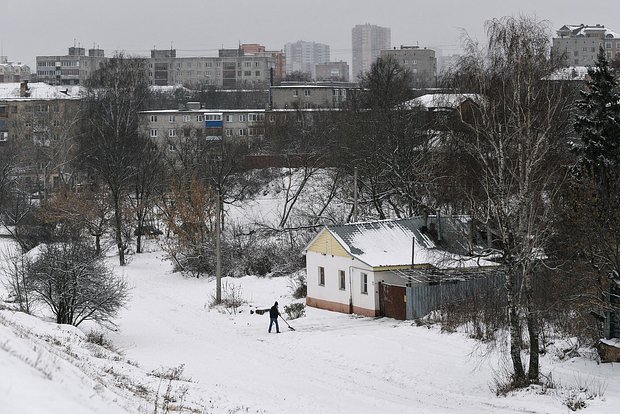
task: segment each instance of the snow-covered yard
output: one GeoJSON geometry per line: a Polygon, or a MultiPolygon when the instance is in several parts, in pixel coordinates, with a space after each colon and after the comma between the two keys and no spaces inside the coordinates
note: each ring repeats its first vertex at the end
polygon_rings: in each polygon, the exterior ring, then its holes
{"type": "Polygon", "coordinates": [[[520,391],[506,397],[497,397],[490,388],[498,365],[493,355],[485,357],[479,343],[460,334],[444,334],[435,327],[416,326],[390,319],[363,318],[308,308],[305,317],[291,321],[294,332],[281,323],[281,334],[267,334],[269,316],[249,313],[255,307],[269,307],[277,299],[281,308],[292,301],[288,278],[248,278],[224,280],[224,285],[235,286],[247,302],[236,315],[208,307],[214,293],[215,280],[187,278],[173,272],[160,251],[133,256],[131,263],[121,270],[132,287],[130,302],[120,315],[117,332],[104,331],[105,336],[122,353],[120,357],[85,340],[85,333],[98,328],[91,323],[79,328],[63,327],[6,309],[0,311],[0,403],[3,412],[38,413],[67,413],[165,412],[164,397],[176,397],[171,405],[184,405],[187,412],[220,413],[252,412],[259,413],[403,413],[407,412],[448,413],[568,412],[564,402],[574,394],[585,399],[586,393],[577,394],[576,387],[589,388],[591,393],[604,392],[603,398],[586,399],[585,413],[613,413],[620,405],[620,367],[610,364],[598,365],[592,360],[580,357],[560,362],[550,356],[543,359],[543,372],[551,372],[558,389],[520,391]],[[162,374],[182,365],[177,376],[192,382],[170,381],[162,374]]]}

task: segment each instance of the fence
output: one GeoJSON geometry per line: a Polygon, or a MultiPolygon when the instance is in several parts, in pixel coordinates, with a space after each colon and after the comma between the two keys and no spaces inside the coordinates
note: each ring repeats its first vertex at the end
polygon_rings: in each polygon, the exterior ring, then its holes
{"type": "Polygon", "coordinates": [[[465,300],[483,292],[493,289],[504,289],[503,285],[505,280],[502,274],[498,272],[481,278],[430,285],[419,285],[407,286],[406,291],[406,315],[408,320],[420,318],[435,310],[439,310],[448,303],[461,300],[465,300]]]}

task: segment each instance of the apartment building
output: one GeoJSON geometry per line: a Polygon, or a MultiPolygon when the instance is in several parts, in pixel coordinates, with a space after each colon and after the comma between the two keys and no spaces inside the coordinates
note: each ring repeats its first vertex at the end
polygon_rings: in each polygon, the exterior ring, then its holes
{"type": "Polygon", "coordinates": [[[340,108],[351,94],[358,90],[358,85],[346,82],[334,82],[296,83],[292,82],[281,85],[271,87],[272,107],[273,110],[280,109],[323,109],[340,108]]]}
{"type": "Polygon", "coordinates": [[[317,81],[334,81],[349,82],[349,67],[348,63],[343,61],[337,62],[331,62],[323,63],[315,65],[315,72],[317,81]]]}
{"type": "Polygon", "coordinates": [[[401,45],[399,49],[394,48],[387,50],[381,50],[380,55],[382,59],[390,58],[395,60],[403,67],[410,70],[413,76],[411,88],[415,88],[436,87],[437,65],[437,60],[435,56],[435,51],[427,48],[421,48],[418,46],[405,46],[401,45]]]}
{"type": "Polygon", "coordinates": [[[245,55],[251,55],[267,57],[272,57],[274,60],[273,73],[274,81],[279,81],[283,80],[286,74],[286,59],[285,54],[283,50],[277,51],[272,51],[266,50],[265,46],[258,44],[241,44],[240,47],[243,51],[245,55]]]}
{"type": "Polygon", "coordinates": [[[330,61],[330,49],[328,45],[315,42],[302,41],[298,41],[293,43],[288,43],[285,45],[286,65],[286,73],[301,72],[310,74],[312,78],[316,78],[315,67],[318,64],[326,63],[330,61]]]}
{"type": "Polygon", "coordinates": [[[6,56],[0,56],[0,83],[15,82],[20,82],[24,80],[30,80],[30,67],[24,64],[17,62],[10,62],[6,56]]]}
{"type": "Polygon", "coordinates": [[[358,78],[361,74],[368,72],[372,64],[380,55],[381,50],[391,49],[391,29],[367,23],[362,25],[356,25],[352,30],[352,75],[354,80],[358,78]]]}
{"type": "Polygon", "coordinates": [[[60,56],[36,56],[36,72],[38,81],[46,83],[50,85],[81,85],[96,70],[100,68],[108,59],[104,55],[104,50],[96,48],[88,49],[88,56],[84,47],[68,47],[68,54],[60,56]]]}
{"type": "Polygon", "coordinates": [[[567,66],[592,66],[596,59],[600,47],[603,47],[609,60],[620,59],[620,34],[607,28],[603,25],[597,24],[593,26],[581,24],[579,25],[563,25],[557,32],[557,37],[552,38],[553,50],[559,54],[564,54],[565,58],[565,62],[567,66]]]}
{"type": "Polygon", "coordinates": [[[147,61],[150,84],[155,86],[178,85],[184,85],[195,87],[206,85],[212,85],[219,88],[228,89],[237,89],[247,87],[265,87],[269,85],[271,69],[275,67],[276,58],[267,53],[247,54],[240,48],[238,49],[220,49],[217,57],[178,57],[175,49],[165,50],[159,50],[155,49],[151,51],[151,56],[147,61]]]}
{"type": "Polygon", "coordinates": [[[26,153],[28,163],[18,169],[20,178],[24,179],[32,191],[41,191],[46,192],[53,189],[62,183],[70,182],[74,178],[70,166],[71,153],[75,148],[75,138],[79,132],[79,112],[82,94],[80,86],[52,86],[42,82],[34,83],[24,81],[20,83],[0,83],[0,152],[6,145],[15,144],[15,148],[26,153]]]}

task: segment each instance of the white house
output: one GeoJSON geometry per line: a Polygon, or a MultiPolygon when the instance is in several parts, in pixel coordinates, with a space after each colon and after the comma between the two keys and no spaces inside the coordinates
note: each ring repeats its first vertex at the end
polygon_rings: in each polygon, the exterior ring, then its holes
{"type": "Polygon", "coordinates": [[[372,221],[325,227],[306,247],[307,294],[306,303],[310,306],[346,313],[353,313],[368,316],[380,316],[379,282],[401,286],[412,281],[406,275],[408,269],[431,269],[452,270],[477,268],[491,266],[496,264],[465,255],[474,245],[469,218],[465,216],[454,216],[448,217],[426,216],[405,219],[372,221]]]}

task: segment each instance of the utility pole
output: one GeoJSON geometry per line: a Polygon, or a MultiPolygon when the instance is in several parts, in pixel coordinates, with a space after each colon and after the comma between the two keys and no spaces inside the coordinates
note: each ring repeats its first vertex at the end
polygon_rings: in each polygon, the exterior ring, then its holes
{"type": "Polygon", "coordinates": [[[220,240],[221,236],[220,219],[221,214],[220,211],[220,190],[218,185],[216,192],[216,218],[215,222],[216,244],[216,304],[221,304],[221,245],[220,240]]]}
{"type": "Polygon", "coordinates": [[[357,222],[358,216],[358,168],[354,166],[354,195],[353,216],[353,222],[357,222]]]}

